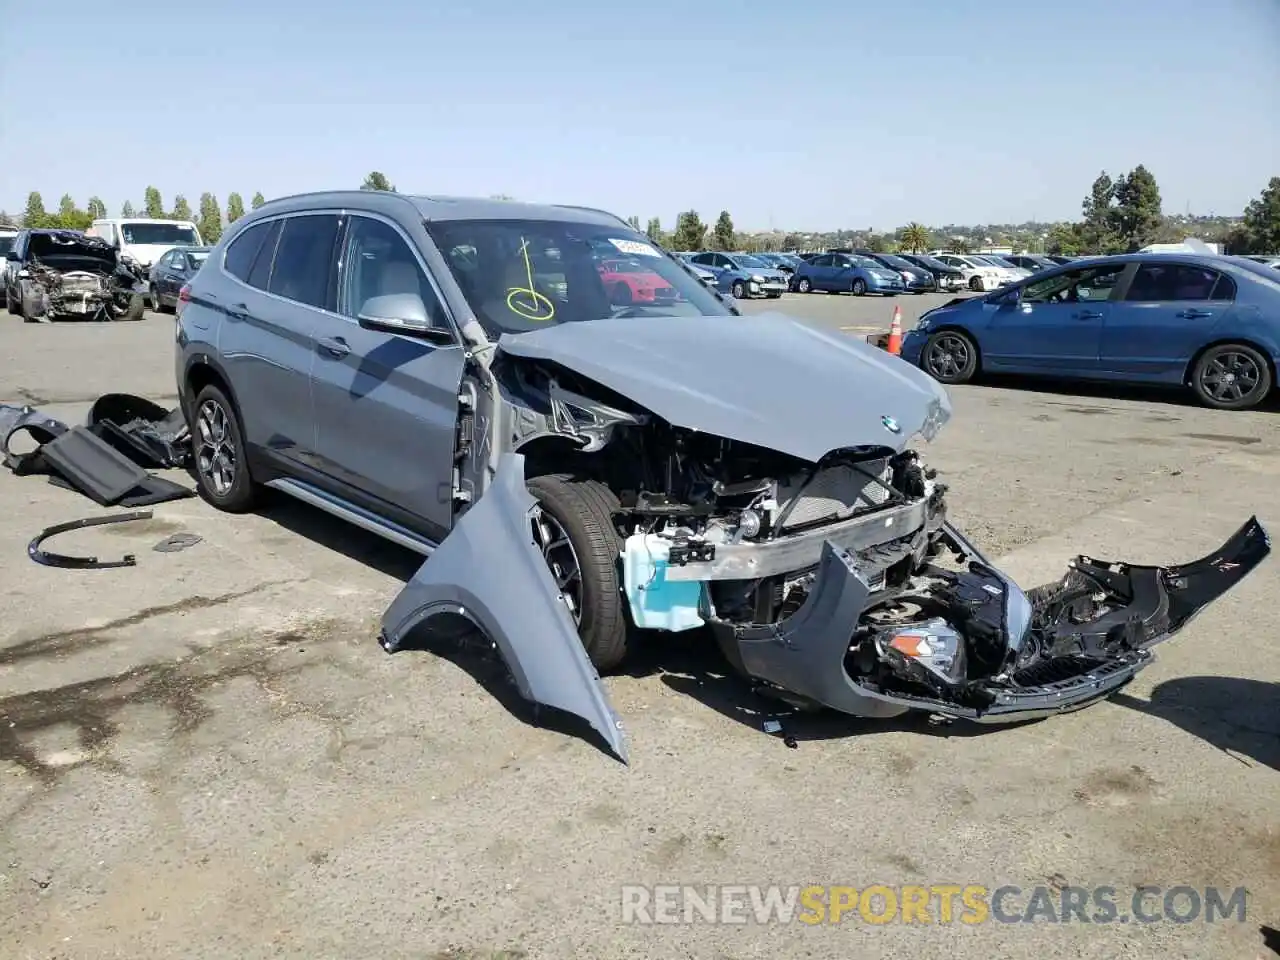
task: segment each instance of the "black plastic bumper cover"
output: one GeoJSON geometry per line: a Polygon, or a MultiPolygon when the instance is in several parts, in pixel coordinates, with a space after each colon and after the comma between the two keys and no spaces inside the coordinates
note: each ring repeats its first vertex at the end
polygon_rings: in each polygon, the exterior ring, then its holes
{"type": "MultiPolygon", "coordinates": [[[[987,685],[993,701],[985,709],[961,705],[927,695],[918,696],[884,691],[869,681],[850,677],[844,665],[853,633],[872,594],[852,555],[828,541],[809,597],[794,615],[776,624],[749,626],[720,624],[719,640],[727,656],[749,675],[811,701],[859,717],[892,717],[914,709],[987,723],[1017,722],[1080,708],[1114,693],[1155,658],[1149,649],[1183,628],[1197,613],[1238,583],[1270,554],[1270,539],[1256,516],[1251,518],[1220,549],[1193,563],[1169,567],[1139,566],[1077,557],[1071,570],[1096,578],[1108,579],[1120,595],[1130,598],[1125,608],[1077,626],[1082,637],[1095,636],[1128,624],[1139,631],[1140,642],[1081,675],[1032,685],[992,681],[987,685]]],[[[1017,650],[1026,638],[1022,635],[1005,637],[1010,650],[1017,650]]],[[[1030,621],[1020,617],[1005,622],[1026,632],[1030,621]]],[[[969,542],[947,525],[965,548],[969,542]]],[[[1008,580],[1010,591],[1026,597],[1008,580]]]]}

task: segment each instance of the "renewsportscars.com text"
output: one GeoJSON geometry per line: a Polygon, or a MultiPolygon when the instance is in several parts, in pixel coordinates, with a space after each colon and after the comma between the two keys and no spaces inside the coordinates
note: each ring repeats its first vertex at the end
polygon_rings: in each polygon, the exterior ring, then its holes
{"type": "Polygon", "coordinates": [[[862,887],[840,885],[778,886],[741,885],[703,886],[667,885],[622,887],[621,895],[621,921],[630,924],[835,924],[849,922],[872,924],[978,924],[1073,923],[1100,924],[1246,921],[1248,894],[1247,888],[1192,887],[1188,885],[1117,887],[981,885],[977,884],[892,885],[874,884],[862,887]]]}

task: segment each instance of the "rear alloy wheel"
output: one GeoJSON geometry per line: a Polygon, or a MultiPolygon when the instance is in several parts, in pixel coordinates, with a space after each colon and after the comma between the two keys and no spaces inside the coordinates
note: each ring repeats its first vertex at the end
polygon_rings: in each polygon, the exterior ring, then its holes
{"type": "Polygon", "coordinates": [[[943,384],[963,384],[972,379],[978,368],[978,355],[976,346],[969,336],[957,330],[943,330],[930,335],[923,349],[922,365],[927,373],[943,384]]]}
{"type": "Polygon", "coordinates": [[[593,480],[580,480],[567,475],[542,475],[529,480],[526,486],[539,505],[531,521],[533,539],[544,558],[578,631],[589,659],[599,672],[616,667],[626,657],[629,629],[619,574],[619,555],[622,544],[614,522],[619,508],[617,499],[605,485],[593,480]]]}
{"type": "Polygon", "coordinates": [[[984,288],[984,283],[981,277],[976,275],[969,280],[969,289],[976,292],[982,292],[984,288]]]}
{"type": "Polygon", "coordinates": [[[745,299],[747,295],[745,284],[740,279],[733,282],[731,289],[732,295],[735,299],[745,299]]]}
{"type": "Polygon", "coordinates": [[[1203,404],[1217,409],[1238,410],[1254,407],[1265,399],[1272,387],[1271,370],[1264,357],[1254,348],[1241,344],[1221,344],[1206,351],[1197,361],[1192,376],[1192,387],[1203,404]]]}
{"type": "Polygon", "coordinates": [[[220,510],[233,513],[247,512],[253,507],[256,490],[250,472],[239,422],[232,403],[218,386],[208,385],[201,390],[195,400],[195,423],[191,433],[198,490],[204,499],[220,510]]]}
{"type": "Polygon", "coordinates": [[[165,307],[161,298],[154,284],[150,286],[148,301],[151,311],[155,313],[160,313],[165,311],[165,307]]]}
{"type": "Polygon", "coordinates": [[[798,293],[807,294],[813,292],[811,281],[806,276],[796,281],[795,287],[798,293]]]}
{"type": "Polygon", "coordinates": [[[855,278],[852,283],[851,288],[851,293],[856,296],[862,296],[866,294],[867,290],[867,284],[862,278],[855,278]]]}

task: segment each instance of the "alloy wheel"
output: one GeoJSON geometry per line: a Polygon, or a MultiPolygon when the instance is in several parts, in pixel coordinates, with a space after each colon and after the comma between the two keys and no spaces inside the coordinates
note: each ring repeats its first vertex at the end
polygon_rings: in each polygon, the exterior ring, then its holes
{"type": "Polygon", "coordinates": [[[576,625],[580,627],[583,607],[583,577],[580,563],[567,532],[561,524],[548,512],[538,508],[531,518],[533,537],[556,583],[562,599],[576,625]]]}
{"type": "Polygon", "coordinates": [[[1205,395],[1218,402],[1234,403],[1248,398],[1258,389],[1263,377],[1255,359],[1243,353],[1232,351],[1226,351],[1216,356],[1203,365],[1199,376],[1200,386],[1205,395]]]}
{"type": "Polygon", "coordinates": [[[963,338],[954,334],[943,334],[931,342],[926,353],[926,364],[928,371],[938,379],[944,380],[956,377],[969,366],[971,358],[971,348],[963,338]]]}
{"type": "Polygon", "coordinates": [[[235,483],[237,464],[236,452],[229,425],[229,415],[219,402],[208,398],[200,407],[197,418],[196,443],[196,470],[216,497],[223,498],[229,495],[235,483]]]}

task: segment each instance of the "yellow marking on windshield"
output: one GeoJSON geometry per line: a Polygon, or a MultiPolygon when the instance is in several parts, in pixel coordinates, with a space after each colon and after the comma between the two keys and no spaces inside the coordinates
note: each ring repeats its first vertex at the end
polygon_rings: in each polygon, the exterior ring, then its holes
{"type": "Polygon", "coordinates": [[[508,289],[506,303],[510,310],[523,318],[534,321],[548,321],[554,318],[556,312],[554,303],[547,297],[536,290],[531,261],[528,250],[528,241],[522,237],[520,252],[525,264],[528,287],[513,287],[508,289]]]}

